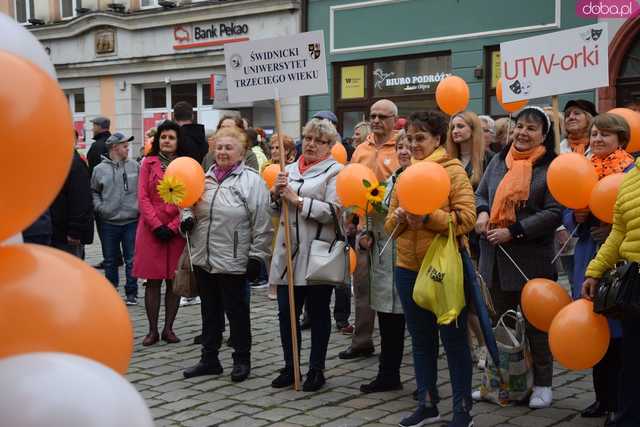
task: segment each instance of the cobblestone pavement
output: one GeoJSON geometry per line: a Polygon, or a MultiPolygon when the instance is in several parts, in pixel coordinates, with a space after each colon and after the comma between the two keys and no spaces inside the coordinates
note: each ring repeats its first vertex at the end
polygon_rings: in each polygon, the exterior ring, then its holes
{"type": "MultiPolygon", "coordinates": [[[[409,338],[405,341],[405,355],[402,371],[403,391],[364,395],[359,390],[360,385],[373,379],[377,372],[377,357],[347,361],[339,360],[338,353],[349,346],[350,338],[333,330],[330,340],[326,366],[327,385],[315,394],[270,388],[270,383],[283,365],[277,321],[276,303],[267,298],[267,289],[253,289],[251,297],[253,345],[252,354],[252,371],[249,380],[234,384],[229,377],[232,365],[230,347],[222,347],[220,357],[224,370],[222,375],[184,379],[181,371],[199,360],[200,347],[191,343],[201,329],[199,305],[181,307],[173,329],[183,341],[177,344],[160,343],[150,347],[142,347],[141,342],[147,332],[143,298],[144,289],[139,287],[139,305],[129,307],[135,330],[135,348],[127,377],[141,393],[149,406],[158,426],[328,426],[393,426],[415,409],[416,403],[410,394],[415,390],[409,338]]],[[[499,407],[488,403],[474,404],[473,413],[476,426],[522,426],[531,427],[554,426],[602,426],[604,419],[589,420],[580,418],[579,412],[594,400],[590,372],[572,372],[556,367],[554,378],[554,402],[551,408],[533,411],[526,406],[499,407]]],[[[442,400],[439,407],[443,420],[450,420],[452,407],[451,392],[445,358],[442,354],[439,361],[439,384],[442,400]]],[[[310,340],[309,331],[302,331],[302,374],[306,372],[310,340]]],[[[101,259],[99,247],[95,244],[87,248],[87,261],[93,265],[101,259]]],[[[474,386],[480,383],[480,375],[477,369],[474,373],[474,386]]],[[[374,342],[379,343],[377,333],[374,342]]]]}

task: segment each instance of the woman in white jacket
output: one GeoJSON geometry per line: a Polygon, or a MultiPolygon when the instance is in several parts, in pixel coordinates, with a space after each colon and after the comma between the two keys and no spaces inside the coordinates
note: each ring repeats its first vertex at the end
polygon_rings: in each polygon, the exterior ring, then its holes
{"type": "Polygon", "coordinates": [[[233,381],[244,381],[250,372],[251,327],[248,288],[245,282],[257,279],[262,263],[266,263],[270,253],[273,231],[269,206],[269,193],[262,179],[255,170],[244,165],[246,138],[244,132],[234,128],[225,128],[216,133],[215,163],[205,174],[205,189],[202,197],[193,208],[184,210],[181,231],[191,234],[192,258],[200,291],[203,328],[202,335],[202,357],[198,364],[184,371],[184,376],[188,378],[202,375],[220,375],[223,369],[217,356],[221,345],[225,310],[229,319],[231,333],[234,338],[233,369],[231,375],[233,381]]]}

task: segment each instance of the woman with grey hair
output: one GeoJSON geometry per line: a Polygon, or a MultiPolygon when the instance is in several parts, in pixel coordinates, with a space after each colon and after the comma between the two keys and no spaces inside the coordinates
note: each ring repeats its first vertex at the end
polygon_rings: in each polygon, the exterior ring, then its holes
{"type": "MultiPolygon", "coordinates": [[[[318,239],[330,242],[336,238],[340,208],[336,192],[336,177],[343,167],[331,157],[331,148],[336,142],[338,134],[334,126],[327,120],[313,118],[304,126],[302,138],[302,154],[297,161],[287,166],[278,176],[275,184],[271,191],[272,208],[281,212],[280,223],[284,224],[283,207],[288,207],[292,249],[293,279],[297,329],[297,343],[300,348],[301,338],[299,322],[303,300],[308,305],[311,319],[311,344],[309,368],[302,391],[317,391],[325,384],[324,371],[327,348],[331,329],[330,302],[334,285],[307,283],[306,275],[312,241],[318,239]]],[[[278,230],[270,272],[269,283],[277,285],[278,315],[285,366],[273,381],[271,387],[280,388],[291,386],[294,380],[292,341],[290,325],[290,310],[287,283],[287,259],[283,225],[278,230]]]]}
{"type": "Polygon", "coordinates": [[[370,123],[366,121],[362,121],[355,125],[352,139],[352,143],[354,148],[363,142],[364,142],[369,133],[371,132],[370,123]]]}
{"type": "Polygon", "coordinates": [[[494,151],[491,148],[496,141],[496,124],[494,120],[490,116],[486,115],[479,115],[478,117],[482,124],[482,128],[485,145],[485,149],[490,152],[494,151]]]}

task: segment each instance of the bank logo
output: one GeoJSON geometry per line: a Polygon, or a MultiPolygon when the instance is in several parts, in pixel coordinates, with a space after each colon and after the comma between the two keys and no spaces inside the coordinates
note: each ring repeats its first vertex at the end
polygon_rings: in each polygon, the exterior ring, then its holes
{"type": "Polygon", "coordinates": [[[308,47],[309,53],[311,58],[315,60],[319,58],[321,54],[320,44],[318,43],[312,43],[308,45],[308,47]]]}
{"type": "Polygon", "coordinates": [[[590,19],[597,18],[620,19],[626,19],[634,17],[640,14],[640,5],[638,4],[638,0],[578,0],[576,4],[576,14],[580,17],[590,19]]]}
{"type": "Polygon", "coordinates": [[[174,40],[179,43],[186,43],[191,41],[191,36],[188,30],[182,26],[176,26],[173,33],[174,35],[174,40]]]}
{"type": "Polygon", "coordinates": [[[237,69],[241,67],[242,65],[242,59],[240,55],[236,54],[231,57],[230,62],[231,66],[233,69],[237,69]]]}

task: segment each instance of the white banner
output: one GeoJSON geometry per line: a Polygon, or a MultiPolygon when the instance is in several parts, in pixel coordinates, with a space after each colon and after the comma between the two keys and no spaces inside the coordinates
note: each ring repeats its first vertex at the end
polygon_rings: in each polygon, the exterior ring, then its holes
{"type": "Polygon", "coordinates": [[[290,36],[239,43],[225,44],[225,58],[228,96],[229,102],[243,102],[274,99],[277,91],[280,97],[292,97],[328,93],[323,31],[314,31],[290,36]]]}
{"type": "Polygon", "coordinates": [[[503,98],[505,102],[510,102],[597,88],[609,85],[608,66],[608,34],[606,22],[503,43],[500,45],[503,98]]]}

